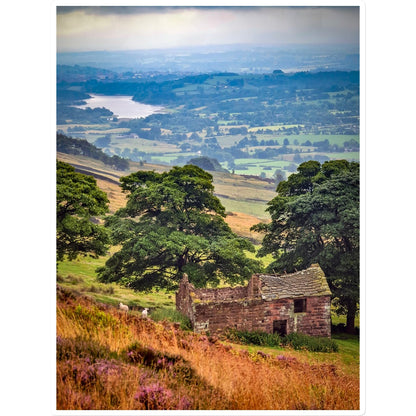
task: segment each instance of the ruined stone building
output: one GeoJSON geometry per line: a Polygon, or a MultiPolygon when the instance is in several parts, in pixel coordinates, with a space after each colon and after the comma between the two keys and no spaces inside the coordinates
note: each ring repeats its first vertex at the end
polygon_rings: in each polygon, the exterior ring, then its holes
{"type": "Polygon", "coordinates": [[[270,333],[278,333],[283,335],[295,332],[316,336],[331,337],[330,315],[331,293],[324,274],[319,265],[315,264],[305,270],[285,275],[275,275],[257,274],[253,275],[247,286],[231,288],[209,289],[197,289],[188,280],[186,275],[182,278],[176,297],[176,308],[189,318],[195,332],[209,331],[211,334],[229,328],[252,331],[259,330],[270,333]]]}

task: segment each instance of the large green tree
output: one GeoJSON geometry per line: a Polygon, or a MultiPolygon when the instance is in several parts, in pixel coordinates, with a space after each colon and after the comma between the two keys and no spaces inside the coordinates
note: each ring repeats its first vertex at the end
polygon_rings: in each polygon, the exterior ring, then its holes
{"type": "Polygon", "coordinates": [[[218,198],[214,195],[213,176],[193,164],[182,167],[174,167],[168,172],[161,173],[140,171],[121,178],[121,186],[128,195],[126,207],[118,210],[114,216],[109,217],[106,223],[111,229],[114,243],[121,246],[120,250],[112,255],[103,268],[98,270],[99,279],[104,282],[117,282],[136,290],[149,290],[153,288],[174,288],[182,276],[186,271],[191,282],[200,287],[210,284],[216,285],[222,280],[232,284],[241,283],[251,277],[252,273],[260,270],[260,262],[246,257],[244,250],[254,251],[254,247],[249,241],[234,234],[224,220],[225,210],[218,198]]]}
{"type": "Polygon", "coordinates": [[[269,271],[288,272],[308,267],[312,263],[318,262],[324,271],[333,294],[338,313],[345,313],[347,317],[347,330],[351,333],[354,329],[354,322],[359,300],[359,163],[343,161],[326,161],[323,165],[315,161],[305,162],[298,167],[298,172],[290,176],[287,181],[280,182],[277,188],[278,195],[268,203],[268,210],[273,220],[268,224],[258,224],[252,228],[265,234],[259,255],[273,254],[274,260],[269,266],[269,271]]]}
{"type": "Polygon", "coordinates": [[[57,260],[60,261],[66,256],[70,259],[76,258],[79,254],[86,255],[90,255],[94,257],[105,254],[110,242],[110,238],[108,230],[94,221],[99,216],[103,215],[108,212],[108,199],[106,194],[97,187],[96,181],[93,177],[76,172],[73,166],[57,160],[56,185],[56,240],[57,260]]]}

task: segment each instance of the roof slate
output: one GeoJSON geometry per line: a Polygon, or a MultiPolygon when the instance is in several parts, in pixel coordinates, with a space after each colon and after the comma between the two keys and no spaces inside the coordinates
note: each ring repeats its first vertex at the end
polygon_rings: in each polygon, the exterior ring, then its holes
{"type": "Polygon", "coordinates": [[[280,299],[285,298],[295,298],[311,296],[326,296],[331,294],[325,275],[319,265],[313,264],[308,269],[290,274],[276,276],[272,275],[258,274],[261,282],[261,297],[266,300],[280,299]]]}

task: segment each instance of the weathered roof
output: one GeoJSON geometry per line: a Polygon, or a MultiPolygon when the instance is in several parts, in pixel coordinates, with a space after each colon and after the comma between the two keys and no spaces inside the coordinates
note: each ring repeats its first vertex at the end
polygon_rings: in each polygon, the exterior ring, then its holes
{"type": "Polygon", "coordinates": [[[266,300],[280,299],[285,298],[296,298],[310,296],[322,296],[331,295],[331,293],[324,273],[318,264],[313,264],[307,269],[290,274],[276,276],[272,275],[258,274],[261,282],[261,297],[266,300]]]}

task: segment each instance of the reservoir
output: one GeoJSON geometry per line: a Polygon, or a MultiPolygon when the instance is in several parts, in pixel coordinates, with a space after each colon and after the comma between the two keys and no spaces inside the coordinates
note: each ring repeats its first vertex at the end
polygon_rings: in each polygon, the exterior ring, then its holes
{"type": "Polygon", "coordinates": [[[113,96],[100,95],[88,94],[92,97],[86,100],[86,105],[77,106],[75,107],[83,109],[88,107],[92,108],[99,108],[104,107],[109,110],[112,111],[117,118],[127,118],[131,119],[138,118],[144,118],[150,115],[163,112],[163,107],[150,105],[137,102],[132,100],[132,96],[123,96],[119,95],[113,96]]]}

